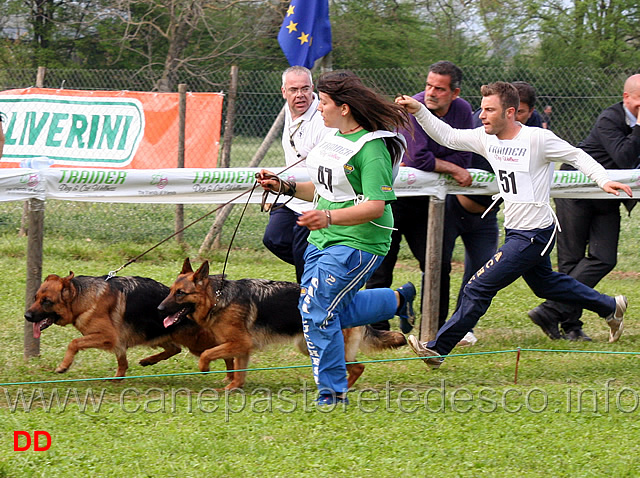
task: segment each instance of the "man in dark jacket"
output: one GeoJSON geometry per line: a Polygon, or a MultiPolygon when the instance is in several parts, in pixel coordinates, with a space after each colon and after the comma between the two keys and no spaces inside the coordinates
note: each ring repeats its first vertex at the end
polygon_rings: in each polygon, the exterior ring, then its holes
{"type": "Polygon", "coordinates": [[[518,91],[520,99],[520,104],[518,109],[516,112],[516,120],[527,126],[542,127],[542,119],[537,110],[535,110],[536,93],[534,87],[528,83],[523,81],[516,81],[512,83],[518,91]]]}
{"type": "MultiPolygon", "coordinates": [[[[558,236],[557,251],[559,271],[572,276],[592,288],[615,267],[617,260],[617,250],[620,228],[620,216],[619,207],[622,202],[630,212],[634,204],[633,200],[587,199],[556,199],[556,211],[562,230],[558,236]]],[[[578,145],[607,169],[636,169],[640,162],[640,73],[628,78],[624,85],[623,101],[607,108],[601,113],[587,138],[578,145]]],[[[547,301],[527,313],[529,317],[552,339],[564,338],[557,325],[561,326],[566,338],[570,340],[592,340],[582,331],[581,308],[551,301],[547,301]]],[[[563,165],[561,169],[572,169],[563,165]]]]}

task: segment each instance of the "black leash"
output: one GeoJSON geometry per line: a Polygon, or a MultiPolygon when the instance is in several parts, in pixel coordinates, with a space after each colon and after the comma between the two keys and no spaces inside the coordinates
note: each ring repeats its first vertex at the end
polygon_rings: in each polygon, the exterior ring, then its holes
{"type": "MultiPolygon", "coordinates": [[[[247,208],[252,194],[258,184],[257,180],[251,188],[247,189],[230,200],[205,214],[199,218],[193,221],[156,244],[128,261],[115,270],[109,272],[105,280],[109,280],[113,277],[120,271],[185,230],[206,218],[236,200],[247,194],[249,194],[240,218],[237,224],[231,239],[225,260],[223,271],[223,278],[232,245],[240,225],[242,219],[247,208]]],[[[269,175],[268,179],[275,179],[279,184],[279,192],[277,193],[270,191],[264,191],[261,209],[264,213],[264,205],[269,192],[276,195],[276,200],[282,194],[288,194],[283,190],[283,186],[287,187],[295,193],[295,184],[289,181],[283,180],[277,175],[269,175]]],[[[283,173],[297,165],[306,158],[303,158],[281,170],[279,174],[283,173]]],[[[277,208],[284,207],[293,197],[277,208]]],[[[256,173],[256,179],[260,176],[256,173]]]]}
{"type": "MultiPolygon", "coordinates": [[[[184,227],[170,235],[150,248],[139,254],[115,270],[109,272],[106,280],[108,280],[116,275],[120,271],[131,264],[135,262],[142,257],[190,227],[199,222],[248,193],[250,194],[247,203],[247,205],[253,191],[258,183],[256,182],[251,188],[244,191],[227,202],[208,212],[199,218],[184,226],[184,227]]],[[[234,236],[235,238],[235,231],[234,236]]]]}
{"type": "Polygon", "coordinates": [[[250,190],[249,195],[237,223],[229,244],[224,263],[222,273],[222,279],[221,284],[223,284],[225,275],[226,268],[232,245],[234,241],[245,213],[250,201],[253,192],[258,184],[256,180],[253,186],[250,190]]]}

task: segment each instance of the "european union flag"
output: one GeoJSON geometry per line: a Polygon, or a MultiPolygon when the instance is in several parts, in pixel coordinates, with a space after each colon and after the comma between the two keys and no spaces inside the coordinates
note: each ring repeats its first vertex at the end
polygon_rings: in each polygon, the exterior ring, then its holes
{"type": "Polygon", "coordinates": [[[285,17],[278,35],[278,41],[288,61],[291,66],[301,65],[311,69],[316,60],[328,54],[332,50],[331,27],[329,19],[329,13],[328,0],[291,0],[285,17]]]}

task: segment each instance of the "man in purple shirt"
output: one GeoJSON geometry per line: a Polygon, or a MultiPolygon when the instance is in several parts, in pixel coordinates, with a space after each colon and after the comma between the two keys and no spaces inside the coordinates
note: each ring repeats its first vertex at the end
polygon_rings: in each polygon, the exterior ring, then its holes
{"type": "MultiPolygon", "coordinates": [[[[424,195],[414,197],[399,197],[392,205],[396,230],[392,234],[392,241],[390,250],[382,263],[367,283],[367,288],[391,287],[393,279],[393,270],[396,263],[401,240],[403,234],[411,251],[419,263],[424,276],[429,197],[424,195]]],[[[430,66],[424,91],[413,97],[423,103],[437,116],[454,128],[465,129],[472,128],[472,110],[468,102],[459,98],[462,70],[449,61],[439,61],[430,66]]],[[[471,166],[471,153],[452,150],[442,146],[429,137],[412,115],[413,131],[402,131],[408,144],[402,165],[426,171],[449,174],[462,186],[471,186],[472,179],[466,168],[471,166]]],[[[443,274],[444,288],[441,284],[441,324],[446,318],[449,301],[449,274],[443,274]]],[[[408,319],[401,318],[400,326],[403,333],[408,333],[413,325],[414,317],[411,313],[408,319]]],[[[389,329],[388,321],[373,325],[379,328],[389,329]]]]}

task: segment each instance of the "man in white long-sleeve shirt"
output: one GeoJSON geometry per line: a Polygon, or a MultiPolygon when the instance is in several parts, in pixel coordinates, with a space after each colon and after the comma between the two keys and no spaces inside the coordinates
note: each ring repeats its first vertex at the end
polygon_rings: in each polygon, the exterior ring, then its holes
{"type": "Polygon", "coordinates": [[[606,170],[585,152],[570,145],[549,130],[527,127],[516,121],[515,116],[520,102],[518,92],[513,85],[503,82],[496,82],[482,87],[481,119],[484,127],[468,130],[458,130],[437,119],[421,104],[407,95],[395,100],[415,116],[418,122],[433,139],[449,148],[475,152],[486,157],[495,173],[504,203],[505,242],[492,259],[473,275],[465,287],[460,305],[454,314],[439,331],[435,339],[425,344],[413,336],[409,336],[409,343],[431,368],[437,368],[464,335],[474,327],[487,310],[496,293],[521,276],[538,297],[576,304],[593,311],[605,319],[610,329],[610,343],[619,339],[623,329],[623,316],[627,307],[627,298],[621,295],[614,297],[602,294],[567,275],[553,271],[549,257],[557,227],[557,220],[549,202],[551,183],[555,162],[570,163],[594,181],[606,192],[617,196],[619,189],[632,196],[630,187],[621,183],[609,180],[606,170]]]}
{"type": "MultiPolygon", "coordinates": [[[[282,139],[286,167],[296,166],[305,168],[304,160],[311,149],[319,143],[326,134],[333,133],[335,129],[326,127],[321,114],[316,110],[320,100],[313,91],[314,87],[311,71],[302,66],[291,66],[283,72],[281,89],[283,97],[287,103],[282,139]]],[[[293,197],[284,208],[276,204],[271,208],[269,220],[263,236],[263,244],[280,259],[295,266],[297,282],[300,282],[304,268],[304,256],[308,243],[309,229],[305,226],[298,226],[297,221],[302,212],[313,208],[311,203],[293,197]]]]}

